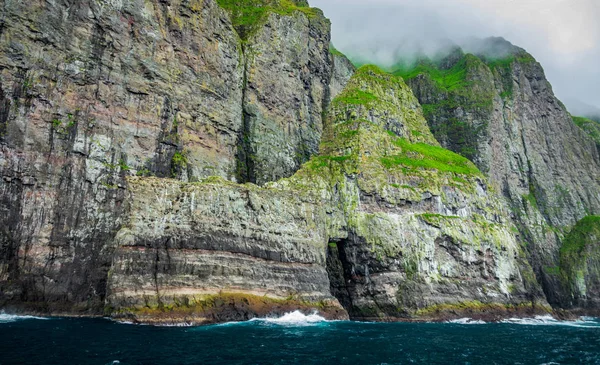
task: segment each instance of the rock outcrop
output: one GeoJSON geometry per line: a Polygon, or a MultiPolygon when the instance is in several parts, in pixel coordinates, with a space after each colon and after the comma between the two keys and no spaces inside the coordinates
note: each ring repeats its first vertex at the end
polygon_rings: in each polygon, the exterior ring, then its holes
{"type": "Polygon", "coordinates": [[[350,60],[343,54],[338,51],[331,45],[330,51],[333,57],[333,72],[330,84],[329,85],[330,89],[329,92],[331,99],[333,99],[342,92],[350,78],[352,77],[356,69],[350,60]]]}
{"type": "Polygon", "coordinates": [[[597,214],[600,210],[600,167],[598,151],[594,143],[575,124],[562,103],[556,98],[540,64],[528,53],[502,39],[495,38],[483,42],[477,55],[467,54],[456,48],[438,63],[424,60],[415,67],[397,72],[405,78],[423,105],[426,117],[436,137],[445,146],[472,159],[490,179],[492,185],[506,197],[521,234],[521,241],[527,244],[531,262],[550,302],[561,306],[560,281],[556,276],[561,240],[576,222],[589,214],[597,214]]]}
{"type": "Polygon", "coordinates": [[[170,177],[192,182],[213,175],[230,180],[263,182],[292,174],[317,148],[322,128],[322,114],[329,103],[329,84],[333,71],[333,57],[329,52],[329,24],[320,11],[300,3],[265,9],[265,18],[256,22],[256,32],[245,39],[231,13],[212,0],[158,2],[89,0],[73,2],[3,2],[0,30],[0,305],[42,311],[101,313],[105,304],[106,282],[115,247],[114,237],[122,223],[128,175],[170,177]],[[261,141],[267,128],[274,133],[261,141]]]}
{"type": "Polygon", "coordinates": [[[243,22],[245,31],[239,31],[244,38],[242,43],[245,59],[245,86],[243,98],[243,126],[240,132],[238,164],[239,181],[262,184],[292,175],[311,156],[318,152],[318,147],[323,128],[323,116],[330,100],[329,84],[332,77],[333,61],[329,51],[330,35],[330,24],[320,10],[295,5],[290,2],[265,1],[272,4],[271,12],[262,15],[257,24],[235,19],[251,16],[255,10],[254,4],[236,1],[220,1],[229,5],[235,22],[243,22]]]}
{"type": "Polygon", "coordinates": [[[533,279],[533,275],[515,239],[506,208],[475,166],[466,159],[440,147],[427,127],[418,103],[402,81],[372,66],[366,66],[357,71],[344,90],[332,103],[328,118],[328,131],[324,136],[320,156],[313,160],[317,167],[325,160],[332,161],[317,170],[316,176],[326,176],[327,168],[334,179],[329,188],[336,193],[331,204],[345,215],[337,234],[330,236],[330,274],[334,292],[353,318],[376,319],[442,317],[447,310],[452,316],[471,312],[475,316],[487,311],[505,310],[524,304],[543,307],[545,302],[533,279]]]}
{"type": "Polygon", "coordinates": [[[281,308],[315,309],[332,318],[345,317],[375,320],[410,320],[446,318],[464,315],[492,317],[509,313],[547,311],[530,269],[515,239],[506,209],[475,166],[470,161],[438,146],[427,126],[415,97],[402,80],[371,66],[359,69],[339,96],[332,102],[319,155],[312,158],[292,177],[262,186],[240,185],[213,177],[194,184],[142,178],[129,179],[130,207],[125,225],[118,234],[118,247],[109,277],[108,302],[112,316],[142,321],[182,321],[204,323],[226,319],[247,319],[259,315],[280,313],[281,308]]]}
{"type": "Polygon", "coordinates": [[[234,320],[245,320],[262,315],[282,314],[293,309],[314,309],[331,318],[348,318],[346,313],[329,291],[329,282],[325,266],[327,241],[326,226],[320,223],[326,221],[326,213],[317,200],[309,195],[273,188],[261,188],[252,184],[238,185],[217,177],[206,179],[198,183],[182,183],[174,180],[135,177],[128,180],[130,205],[129,214],[116,238],[117,247],[108,281],[107,313],[117,318],[131,318],[137,321],[207,323],[234,320]]]}

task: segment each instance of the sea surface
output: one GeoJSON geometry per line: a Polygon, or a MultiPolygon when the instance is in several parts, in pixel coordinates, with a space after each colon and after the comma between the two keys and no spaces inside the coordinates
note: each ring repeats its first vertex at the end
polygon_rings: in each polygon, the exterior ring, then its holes
{"type": "Polygon", "coordinates": [[[265,319],[200,327],[158,327],[117,323],[106,319],[43,318],[0,314],[0,364],[252,364],[600,364],[600,320],[591,317],[571,322],[560,322],[548,317],[506,321],[502,323],[486,323],[465,319],[448,323],[362,323],[343,321],[326,321],[317,315],[305,316],[297,311],[276,319],[265,319]]]}

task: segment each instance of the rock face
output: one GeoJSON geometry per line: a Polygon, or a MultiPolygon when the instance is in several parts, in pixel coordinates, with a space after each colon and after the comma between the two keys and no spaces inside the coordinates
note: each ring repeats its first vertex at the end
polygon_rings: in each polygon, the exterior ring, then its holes
{"type": "Polygon", "coordinates": [[[342,92],[350,78],[352,77],[355,71],[355,67],[348,58],[344,55],[338,52],[334,49],[332,49],[333,61],[333,73],[332,78],[330,84],[330,97],[333,99],[342,92]]]}
{"type": "Polygon", "coordinates": [[[317,152],[323,128],[322,118],[329,102],[329,85],[332,75],[332,57],[329,52],[330,24],[321,14],[315,14],[308,16],[298,10],[289,17],[275,13],[269,15],[264,26],[250,36],[245,46],[246,64],[245,68],[247,85],[244,95],[244,126],[242,131],[241,144],[240,172],[241,180],[261,184],[292,175],[309,157],[317,152]]]}
{"type": "MultiPolygon", "coordinates": [[[[594,251],[595,230],[585,236],[593,242],[559,256],[559,241],[577,220],[598,211],[598,152],[553,96],[539,65],[520,52],[495,63],[457,51],[443,62],[444,74],[466,69],[466,79],[456,84],[420,76],[407,77],[424,104],[423,108],[403,80],[369,65],[356,71],[344,56],[330,49],[329,20],[302,0],[206,0],[155,2],[136,0],[35,1],[3,3],[0,35],[0,308],[28,312],[111,315],[115,318],[152,323],[210,323],[278,314],[291,310],[318,311],[329,318],[355,318],[377,320],[427,320],[466,316],[488,318],[549,310],[532,265],[552,302],[589,309],[597,304],[597,259],[579,260],[594,251]],[[466,116],[460,134],[445,125],[460,117],[466,116]],[[442,145],[470,156],[481,168],[442,145]],[[518,243],[531,242],[528,253],[518,243]],[[462,133],[468,141],[455,140],[462,133]]],[[[572,229],[573,238],[585,229],[572,229]]]]}
{"type": "Polygon", "coordinates": [[[243,66],[237,36],[228,21],[226,13],[210,0],[202,6],[192,4],[169,6],[140,1],[116,2],[80,1],[72,4],[38,1],[24,2],[4,2],[0,47],[1,93],[3,109],[0,132],[1,215],[0,301],[42,310],[75,311],[97,311],[103,307],[107,272],[112,258],[113,236],[120,224],[126,175],[134,173],[162,176],[179,175],[189,177],[205,174],[209,166],[217,167],[209,173],[230,176],[234,173],[237,132],[240,128],[243,66]],[[180,163],[184,149],[194,163],[188,171],[180,163]]]}
{"type": "Polygon", "coordinates": [[[228,320],[246,320],[260,315],[279,314],[298,308],[313,308],[332,318],[347,318],[346,313],[329,291],[328,278],[325,267],[327,240],[326,227],[318,222],[326,222],[326,213],[314,199],[307,195],[271,188],[260,188],[254,185],[238,185],[219,178],[210,178],[195,184],[152,178],[129,178],[130,206],[129,215],[116,239],[118,245],[109,276],[107,302],[109,313],[118,318],[133,318],[141,321],[207,323],[228,320]]]}
{"type": "Polygon", "coordinates": [[[189,182],[216,175],[234,181],[257,175],[258,183],[290,174],[316,150],[322,127],[321,114],[327,105],[334,58],[329,53],[329,24],[319,11],[297,6],[283,14],[273,11],[250,40],[241,40],[228,13],[213,0],[151,2],[138,0],[116,1],[88,1],[69,2],[3,2],[0,37],[0,305],[44,311],[101,312],[105,301],[107,275],[115,248],[114,236],[121,225],[128,175],[172,177],[189,182]],[[270,153],[280,170],[264,162],[247,168],[246,157],[263,162],[270,153]],[[260,140],[266,127],[275,132],[266,140],[260,140]],[[248,121],[252,115],[262,118],[263,124],[248,121]],[[247,156],[240,152],[239,145],[253,153],[247,156]],[[276,151],[267,146],[271,143],[283,148],[276,151]]]}
{"type": "Polygon", "coordinates": [[[527,243],[531,262],[550,302],[561,306],[559,279],[554,275],[558,266],[560,242],[564,236],[577,221],[589,214],[597,214],[600,210],[600,167],[597,147],[574,123],[562,103],[556,99],[539,63],[523,50],[501,39],[490,39],[483,43],[479,55],[465,54],[459,49],[455,49],[438,64],[426,60],[413,69],[399,72],[406,79],[423,105],[426,117],[434,133],[443,145],[472,159],[489,177],[491,182],[507,199],[521,234],[521,240],[527,243]]]}
{"type": "Polygon", "coordinates": [[[465,315],[492,317],[508,313],[545,310],[545,303],[517,244],[505,209],[472,162],[438,146],[428,129],[416,100],[402,80],[372,67],[362,67],[330,107],[320,154],[312,158],[293,176],[262,187],[235,184],[215,177],[191,184],[144,178],[129,179],[128,218],[117,236],[118,246],[109,277],[107,306],[113,316],[141,321],[182,321],[204,323],[227,319],[246,319],[259,315],[280,313],[281,308],[316,309],[333,318],[355,318],[376,320],[443,318],[465,315]]]}

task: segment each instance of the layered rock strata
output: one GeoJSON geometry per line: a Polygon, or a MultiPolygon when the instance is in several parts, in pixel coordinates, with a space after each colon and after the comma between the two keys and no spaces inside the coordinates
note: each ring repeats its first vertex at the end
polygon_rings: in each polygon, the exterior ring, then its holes
{"type": "Polygon", "coordinates": [[[539,280],[552,304],[586,310],[597,305],[596,234],[584,216],[598,213],[598,152],[593,142],[575,126],[561,104],[555,99],[539,65],[521,50],[512,50],[508,58],[486,59],[457,52],[440,64],[435,80],[420,71],[407,78],[424,108],[402,80],[370,65],[356,71],[345,57],[330,48],[329,21],[301,0],[205,0],[160,2],[91,0],[75,2],[5,2],[0,25],[0,307],[18,311],[59,314],[106,314],[118,319],[152,323],[211,323],[280,314],[291,310],[318,311],[327,317],[378,320],[436,320],[466,316],[488,319],[549,311],[539,280]],[[565,235],[585,238],[585,244],[558,250],[565,235]],[[458,134],[453,127],[461,117],[465,120],[458,134]],[[473,159],[475,164],[442,145],[473,159]]]}
{"type": "Polygon", "coordinates": [[[116,244],[114,236],[122,224],[128,176],[153,176],[193,182],[211,175],[242,182],[255,175],[257,183],[289,175],[316,150],[322,129],[321,116],[329,101],[329,83],[333,73],[333,57],[329,52],[329,24],[320,11],[296,3],[284,12],[274,8],[265,13],[251,39],[241,39],[228,11],[212,0],[158,2],[137,0],[117,1],[90,0],[73,2],[11,1],[1,4],[0,32],[0,306],[48,312],[101,313],[105,304],[107,276],[116,244]],[[266,128],[274,132],[265,140],[260,140],[266,128]],[[251,115],[260,116],[261,123],[248,121],[251,115]],[[248,156],[256,162],[253,166],[245,163],[248,156]]]}
{"type": "Polygon", "coordinates": [[[143,321],[157,311],[170,319],[183,317],[193,323],[214,321],[214,295],[235,295],[247,298],[247,305],[240,307],[239,301],[229,299],[229,310],[241,319],[266,314],[251,305],[258,295],[266,302],[283,300],[285,304],[273,305],[268,313],[278,313],[281,307],[289,308],[290,300],[298,308],[319,310],[327,316],[338,318],[348,312],[351,318],[375,320],[417,320],[447,318],[468,314],[488,318],[509,313],[535,313],[548,308],[516,241],[506,210],[483,176],[471,162],[439,146],[428,129],[417,101],[402,80],[384,73],[375,67],[362,67],[332,104],[320,154],[309,161],[293,176],[265,186],[238,185],[214,178],[191,184],[164,180],[130,179],[130,208],[128,222],[118,235],[119,244],[110,275],[108,300],[113,316],[143,321]]]}

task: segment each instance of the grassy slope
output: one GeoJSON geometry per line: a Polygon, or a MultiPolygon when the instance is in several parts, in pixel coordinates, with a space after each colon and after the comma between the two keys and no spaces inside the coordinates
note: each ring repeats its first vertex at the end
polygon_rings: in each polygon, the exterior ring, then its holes
{"type": "MultiPolygon", "coordinates": [[[[327,156],[333,151],[342,146],[358,146],[350,142],[355,139],[360,139],[359,145],[371,144],[371,139],[377,140],[376,144],[384,144],[384,139],[389,139],[391,146],[384,155],[378,157],[379,163],[387,169],[399,168],[408,173],[414,173],[425,170],[462,175],[481,176],[481,173],[471,161],[460,155],[436,145],[425,123],[421,127],[417,122],[410,128],[412,141],[406,138],[399,137],[392,131],[388,131],[382,135],[378,134],[377,127],[367,120],[358,119],[354,122],[350,121],[336,125],[337,132],[324,136],[322,152],[328,153],[315,159],[313,163],[318,162],[312,167],[320,167],[326,164],[326,160],[340,162],[346,161],[352,156],[327,156]]],[[[334,108],[347,108],[364,107],[372,109],[395,107],[391,105],[387,95],[381,94],[381,90],[392,90],[398,88],[406,87],[400,78],[384,71],[373,65],[365,65],[358,69],[352,82],[361,87],[349,87],[334,100],[332,104],[334,108]]]]}
{"type": "Polygon", "coordinates": [[[447,91],[451,91],[464,88],[468,86],[466,78],[467,71],[466,58],[463,57],[460,61],[455,64],[452,68],[446,70],[440,69],[430,60],[422,60],[414,65],[397,69],[393,73],[394,75],[399,76],[406,80],[410,80],[422,74],[428,75],[436,84],[441,89],[447,91]]]}
{"type": "Polygon", "coordinates": [[[474,164],[464,157],[444,148],[423,143],[411,143],[401,137],[394,140],[394,144],[402,149],[402,153],[397,155],[382,158],[382,163],[389,168],[397,165],[401,165],[410,168],[432,169],[445,172],[449,172],[464,175],[481,175],[480,171],[476,168],[474,164]]]}

